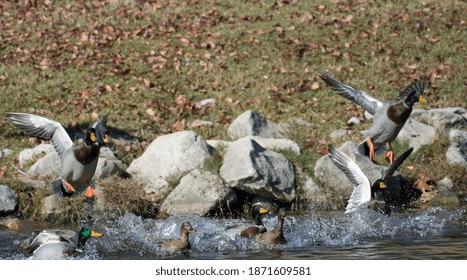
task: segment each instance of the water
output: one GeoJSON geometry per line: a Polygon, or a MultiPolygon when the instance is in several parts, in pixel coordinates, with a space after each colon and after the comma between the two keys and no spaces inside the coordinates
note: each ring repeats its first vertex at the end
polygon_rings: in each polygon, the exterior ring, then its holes
{"type": "MultiPolygon", "coordinates": [[[[434,207],[423,210],[410,210],[387,217],[367,209],[362,209],[350,215],[345,215],[341,212],[327,212],[321,213],[313,211],[299,215],[289,215],[285,221],[284,228],[287,244],[273,248],[268,247],[252,239],[242,238],[235,234],[242,228],[249,225],[250,221],[239,219],[216,219],[187,215],[174,215],[165,220],[144,219],[131,213],[112,219],[99,219],[93,227],[105,234],[104,237],[88,240],[84,254],[69,257],[73,259],[120,259],[124,260],[179,259],[296,259],[304,260],[317,259],[467,259],[467,208],[453,209],[445,209],[441,207],[434,207]],[[190,235],[192,250],[187,254],[176,253],[168,254],[161,249],[160,242],[165,239],[178,237],[180,223],[188,220],[198,232],[190,235]]],[[[29,232],[0,231],[0,259],[27,259],[20,246],[21,240],[27,237],[29,232]]],[[[274,227],[277,219],[273,216],[262,219],[269,230],[274,227]]]]}

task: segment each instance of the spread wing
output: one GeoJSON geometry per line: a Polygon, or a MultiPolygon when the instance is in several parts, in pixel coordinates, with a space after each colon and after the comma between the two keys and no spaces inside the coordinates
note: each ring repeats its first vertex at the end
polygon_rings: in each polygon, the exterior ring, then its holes
{"type": "Polygon", "coordinates": [[[369,179],[367,178],[357,164],[342,152],[334,148],[333,145],[329,145],[329,156],[334,165],[340,169],[352,183],[354,187],[353,191],[348,201],[345,214],[352,211],[361,204],[368,202],[371,198],[371,187],[369,179]]]}
{"type": "Polygon", "coordinates": [[[398,157],[392,163],[386,170],[383,175],[382,181],[383,179],[383,181],[393,175],[393,174],[398,168],[412,152],[413,151],[413,147],[411,147],[398,157]]]}
{"type": "Polygon", "coordinates": [[[427,84],[424,80],[417,80],[411,84],[400,93],[396,100],[397,101],[405,100],[412,92],[419,92],[420,96],[422,94],[427,84]]]}
{"type": "Polygon", "coordinates": [[[349,100],[363,107],[367,111],[371,114],[374,115],[377,109],[383,106],[383,103],[373,97],[367,93],[342,83],[336,80],[327,74],[321,71],[320,76],[335,92],[349,100]]]}
{"type": "Polygon", "coordinates": [[[5,113],[5,118],[15,126],[24,132],[30,135],[44,139],[51,140],[52,143],[57,152],[61,157],[64,152],[73,146],[73,143],[71,139],[63,126],[59,122],[43,117],[35,115],[23,113],[5,113]]]}

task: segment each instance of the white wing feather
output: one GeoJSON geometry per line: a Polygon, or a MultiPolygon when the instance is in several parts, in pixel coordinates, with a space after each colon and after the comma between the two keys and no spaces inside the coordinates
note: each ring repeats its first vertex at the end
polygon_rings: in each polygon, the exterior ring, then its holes
{"type": "Polygon", "coordinates": [[[347,204],[345,213],[348,213],[356,209],[360,205],[369,202],[371,198],[371,185],[369,180],[364,174],[357,164],[342,152],[336,149],[331,145],[329,147],[329,156],[334,165],[340,169],[352,183],[354,187],[353,191],[349,199],[347,204]]]}

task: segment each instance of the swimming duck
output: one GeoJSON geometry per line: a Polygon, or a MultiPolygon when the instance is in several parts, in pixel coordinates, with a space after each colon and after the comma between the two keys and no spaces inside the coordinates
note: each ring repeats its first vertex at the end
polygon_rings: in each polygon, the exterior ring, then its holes
{"type": "Polygon", "coordinates": [[[170,240],[164,241],[162,244],[162,248],[166,251],[171,251],[169,252],[177,251],[181,251],[183,252],[191,248],[189,241],[189,233],[192,232],[196,231],[191,225],[191,224],[187,222],[183,222],[181,225],[180,231],[180,235],[181,235],[180,239],[170,240]]]}
{"type": "Polygon", "coordinates": [[[263,243],[269,245],[276,245],[285,244],[286,242],[283,232],[283,227],[284,221],[287,215],[287,214],[285,210],[286,209],[280,208],[278,212],[278,220],[276,225],[275,228],[270,231],[267,231],[263,233],[256,235],[257,236],[255,237],[263,243]]]}
{"type": "Polygon", "coordinates": [[[70,230],[52,230],[54,231],[47,230],[35,232],[27,239],[22,242],[21,246],[28,254],[32,254],[31,259],[61,259],[66,256],[84,252],[85,245],[88,239],[92,237],[98,237],[103,236],[103,234],[88,228],[83,228],[78,232],[70,230]],[[73,238],[77,238],[76,242],[73,242],[73,238]]]}
{"type": "Polygon", "coordinates": [[[251,214],[255,223],[255,225],[250,226],[246,228],[241,231],[240,236],[250,238],[262,233],[266,232],[266,228],[263,223],[261,217],[264,214],[269,212],[268,210],[263,207],[260,203],[257,203],[252,205],[251,214]]]}
{"type": "Polygon", "coordinates": [[[403,162],[413,151],[413,147],[410,148],[398,157],[385,171],[382,177],[372,184],[356,163],[342,152],[337,149],[331,144],[329,146],[329,156],[334,165],[340,169],[353,184],[354,188],[347,205],[345,213],[349,213],[354,211],[359,207],[368,205],[371,208],[378,204],[377,199],[381,199],[384,203],[384,209],[379,210],[385,215],[389,216],[391,212],[390,205],[390,189],[386,182],[393,174],[403,162]]]}
{"type": "Polygon", "coordinates": [[[382,102],[369,95],[368,93],[344,84],[336,80],[325,73],[320,73],[320,77],[335,91],[340,95],[363,107],[367,111],[374,116],[372,125],[368,130],[362,131],[362,134],[368,137],[365,141],[358,146],[359,153],[368,156],[373,160],[375,156],[375,151],[387,144],[389,147],[386,157],[391,164],[395,159],[392,143],[408,119],[412,111],[413,105],[417,102],[427,102],[422,94],[426,86],[425,80],[418,80],[414,82],[401,92],[395,102],[382,102]]]}
{"type": "Polygon", "coordinates": [[[51,188],[53,193],[59,196],[70,196],[77,192],[80,193],[86,189],[85,196],[90,198],[98,194],[91,186],[91,181],[96,169],[101,145],[105,143],[105,135],[109,133],[105,127],[107,120],[107,115],[105,116],[92,127],[89,127],[83,140],[80,144],[74,144],[64,127],[58,121],[35,115],[23,113],[5,113],[6,119],[24,132],[33,136],[45,139],[50,139],[61,160],[60,178],[51,183],[51,188]]]}

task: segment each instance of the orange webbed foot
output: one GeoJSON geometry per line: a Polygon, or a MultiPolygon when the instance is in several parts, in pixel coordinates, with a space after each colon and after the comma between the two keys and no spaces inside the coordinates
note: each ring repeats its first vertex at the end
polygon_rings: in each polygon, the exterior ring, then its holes
{"type": "Polygon", "coordinates": [[[92,197],[97,196],[97,191],[96,191],[90,186],[88,186],[86,190],[85,195],[87,198],[91,198],[92,197]]]}
{"type": "Polygon", "coordinates": [[[372,162],[374,159],[375,153],[374,146],[373,142],[371,138],[368,138],[368,144],[370,152],[369,153],[369,157],[372,162]]]}
{"type": "Polygon", "coordinates": [[[64,182],[65,186],[72,192],[75,193],[73,192],[77,192],[76,191],[71,184],[65,181],[64,182]]]}

